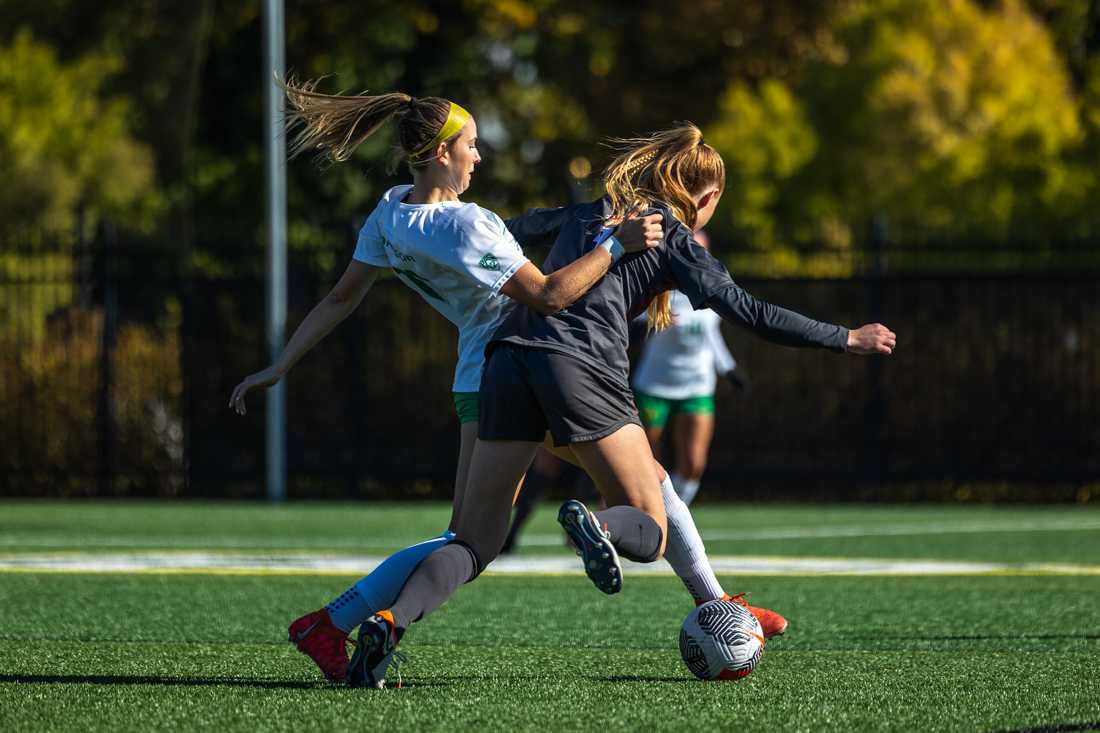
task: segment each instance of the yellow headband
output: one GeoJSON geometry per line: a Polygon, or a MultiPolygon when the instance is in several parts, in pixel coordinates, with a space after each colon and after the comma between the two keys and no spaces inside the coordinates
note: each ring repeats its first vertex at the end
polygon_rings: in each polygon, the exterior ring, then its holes
{"type": "Polygon", "coordinates": [[[424,146],[409,155],[410,161],[416,161],[425,153],[435,149],[438,145],[459,132],[468,120],[470,116],[469,112],[456,103],[451,102],[448,117],[438,133],[424,146]]]}

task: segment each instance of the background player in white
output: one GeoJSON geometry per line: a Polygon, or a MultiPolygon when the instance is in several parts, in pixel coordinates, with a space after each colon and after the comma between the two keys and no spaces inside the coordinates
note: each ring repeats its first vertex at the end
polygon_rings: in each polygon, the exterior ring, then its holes
{"type": "Polygon", "coordinates": [[[413,176],[413,184],[394,187],[385,193],[361,230],[353,259],[331,292],[303,319],[275,364],[245,378],[233,391],[229,406],[244,415],[246,394],[254,387],[269,387],[283,377],[306,353],[357,307],[384,268],[389,268],[460,330],[453,389],[461,424],[460,448],[451,525],[438,537],[402,550],[321,610],[300,618],[290,627],[291,638],[331,679],[344,679],[347,663],[345,643],[347,633],[372,612],[389,604],[417,562],[453,536],[466,487],[469,462],[476,439],[476,400],[487,341],[516,301],[538,312],[551,313],[571,304],[601,278],[625,249],[641,250],[661,243],[660,216],[634,219],[624,223],[615,237],[548,276],[528,261],[499,215],[458,198],[468,187],[479,159],[476,121],[462,106],[438,97],[415,98],[403,93],[349,96],[319,94],[310,83],[285,85],[292,108],[287,127],[300,129],[290,146],[291,156],[305,150],[318,150],[337,163],[348,159],[356,147],[391,118],[398,118],[397,135],[413,176]]]}
{"type": "MultiPolygon", "coordinates": [[[[660,457],[660,444],[667,426],[674,453],[670,474],[676,493],[689,505],[697,493],[705,468],[714,429],[716,375],[721,375],[741,390],[746,390],[748,382],[728,348],[721,333],[721,317],[710,309],[693,310],[688,296],[679,291],[673,291],[670,300],[672,323],[667,329],[648,333],[637,365],[632,376],[632,384],[641,419],[655,456],[660,457]]],[[[695,242],[709,250],[709,237],[701,230],[694,233],[695,242]]]]}

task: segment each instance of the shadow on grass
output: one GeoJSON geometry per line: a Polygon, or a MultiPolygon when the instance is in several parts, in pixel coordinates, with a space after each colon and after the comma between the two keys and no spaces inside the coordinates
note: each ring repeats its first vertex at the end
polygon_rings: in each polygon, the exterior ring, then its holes
{"type": "Polygon", "coordinates": [[[881,640],[885,639],[898,640],[931,641],[1036,641],[1063,640],[1100,640],[1100,634],[1092,633],[1036,634],[1017,634],[1003,633],[1001,634],[965,634],[923,635],[879,634],[857,637],[850,636],[845,638],[856,640],[881,640]]]}
{"type": "Polygon", "coordinates": [[[1066,724],[1053,724],[1008,731],[1002,731],[998,733],[1068,733],[1078,731],[1087,731],[1100,730],[1100,721],[1090,722],[1066,724]]]}
{"type": "MultiPolygon", "coordinates": [[[[0,683],[47,684],[87,684],[108,686],[143,685],[177,687],[239,687],[263,689],[350,689],[342,685],[321,681],[258,680],[227,678],[193,678],[144,675],[140,676],[120,675],[22,675],[0,674],[0,683]]],[[[444,686],[443,682],[403,681],[401,688],[428,687],[444,686]]]]}

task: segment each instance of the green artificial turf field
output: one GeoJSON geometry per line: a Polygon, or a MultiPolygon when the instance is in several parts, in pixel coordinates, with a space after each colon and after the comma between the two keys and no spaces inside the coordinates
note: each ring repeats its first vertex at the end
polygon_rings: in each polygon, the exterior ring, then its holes
{"type": "MultiPolygon", "coordinates": [[[[792,622],[787,636],[769,642],[759,669],[740,683],[703,683],[693,679],[679,660],[676,635],[691,602],[672,576],[630,574],[621,595],[603,597],[580,575],[487,574],[406,636],[401,690],[351,690],[323,683],[309,661],[284,642],[286,623],[342,591],[356,576],[273,570],[147,568],[134,572],[29,572],[20,562],[43,559],[140,557],[202,552],[210,556],[322,554],[379,555],[437,531],[446,520],[445,506],[293,506],[3,503],[0,511],[0,731],[208,729],[239,730],[854,730],[1082,730],[1100,727],[1100,512],[1083,509],[952,509],[924,507],[698,507],[697,518],[715,556],[876,558],[993,563],[1012,567],[964,574],[912,575],[720,574],[730,591],[751,590],[755,601],[783,612],[792,622]]],[[[523,558],[568,557],[555,535],[551,507],[533,522],[523,558]]]]}

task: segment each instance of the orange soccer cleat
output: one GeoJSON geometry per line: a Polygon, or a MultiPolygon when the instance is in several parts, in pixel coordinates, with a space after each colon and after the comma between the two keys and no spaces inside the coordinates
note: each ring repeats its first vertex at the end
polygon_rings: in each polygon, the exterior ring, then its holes
{"type": "MultiPolygon", "coordinates": [[[[759,622],[766,638],[770,638],[784,634],[788,626],[787,620],[779,613],[763,608],[750,605],[745,598],[748,594],[743,592],[735,595],[726,594],[722,596],[720,600],[726,600],[742,606],[749,610],[759,622]]],[[[703,601],[696,601],[696,606],[702,605],[703,601]]]]}
{"type": "Polygon", "coordinates": [[[349,660],[346,647],[349,640],[346,633],[333,624],[327,610],[323,608],[296,619],[288,628],[289,640],[298,650],[312,659],[320,669],[326,678],[332,681],[339,682],[346,680],[349,660]]]}

